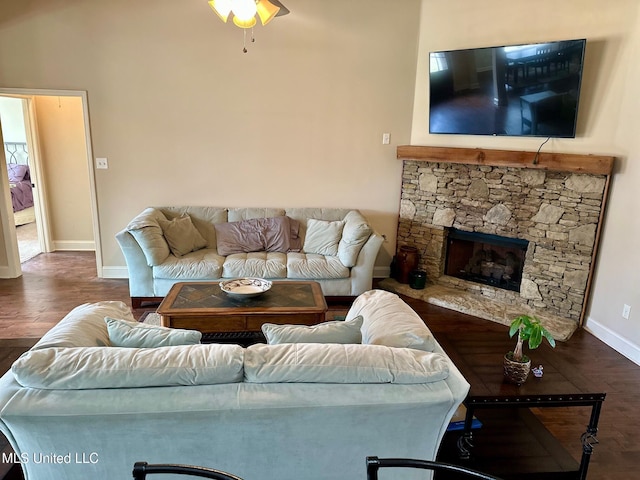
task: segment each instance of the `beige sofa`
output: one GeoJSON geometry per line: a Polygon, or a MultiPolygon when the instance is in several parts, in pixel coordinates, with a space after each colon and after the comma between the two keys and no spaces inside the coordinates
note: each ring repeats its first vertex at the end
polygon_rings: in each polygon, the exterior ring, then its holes
{"type": "MultiPolygon", "coordinates": [[[[228,344],[197,344],[197,338],[183,336],[181,342],[166,344],[176,330],[135,324],[127,334],[112,328],[115,322],[128,327],[133,319],[130,309],[122,302],[102,302],[78,306],[53,328],[0,379],[0,427],[21,462],[26,480],[129,479],[134,462],[195,464],[231,472],[247,480],[359,480],[365,478],[366,456],[434,458],[450,419],[470,387],[417,314],[395,294],[375,289],[357,297],[343,322],[330,322],[314,326],[293,326],[268,332],[269,344],[256,344],[246,348],[228,344]],[[158,334],[157,344],[150,343],[150,333],[158,334]]],[[[393,476],[398,480],[431,478],[426,472],[407,470],[393,476]]]]}
{"type": "Polygon", "coordinates": [[[371,288],[375,261],[383,240],[381,236],[372,230],[366,219],[356,210],[332,208],[231,208],[182,206],[147,208],[133,219],[126,228],[116,235],[127,264],[132,305],[137,309],[143,300],[157,301],[166,295],[173,284],[183,281],[206,281],[242,277],[257,277],[278,280],[313,280],[319,282],[325,296],[356,296],[371,288]]]}

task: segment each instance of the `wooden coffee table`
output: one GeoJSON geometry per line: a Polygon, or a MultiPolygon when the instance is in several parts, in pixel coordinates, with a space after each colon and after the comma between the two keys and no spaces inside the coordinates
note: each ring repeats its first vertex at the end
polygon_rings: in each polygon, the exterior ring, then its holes
{"type": "Polygon", "coordinates": [[[157,312],[161,317],[161,325],[168,327],[198,330],[203,333],[203,342],[224,339],[230,341],[245,338],[260,338],[261,327],[264,323],[313,325],[324,321],[327,305],[319,283],[311,281],[274,281],[271,289],[256,297],[241,299],[227,294],[220,289],[219,282],[185,282],[175,283],[159,306],[157,312]]]}

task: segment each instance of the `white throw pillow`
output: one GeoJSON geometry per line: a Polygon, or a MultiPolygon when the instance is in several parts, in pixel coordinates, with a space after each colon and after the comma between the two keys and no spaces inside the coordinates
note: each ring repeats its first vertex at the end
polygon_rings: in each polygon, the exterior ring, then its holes
{"type": "Polygon", "coordinates": [[[350,268],[356,265],[358,256],[363,246],[371,235],[372,230],[364,217],[359,212],[354,210],[349,212],[345,217],[345,224],[339,244],[338,249],[338,255],[341,261],[345,266],[350,268]]]}
{"type": "Polygon", "coordinates": [[[12,372],[19,384],[25,387],[44,389],[64,389],[68,390],[112,388],[125,388],[186,385],[200,385],[241,382],[243,378],[244,349],[238,345],[222,344],[200,344],[143,349],[108,347],[55,348],[27,351],[12,365],[12,372]]]}
{"type": "Polygon", "coordinates": [[[386,383],[409,384],[437,382],[448,377],[449,367],[447,359],[444,355],[416,350],[395,348],[377,345],[313,344],[296,343],[276,345],[255,344],[246,348],[244,368],[245,381],[255,383],[279,383],[283,382],[306,383],[386,383]]]}
{"type": "Polygon", "coordinates": [[[201,332],[194,330],[177,329],[128,321],[106,317],[104,319],[107,327],[111,345],[115,347],[140,348],[150,348],[170,346],[199,344],[202,337],[201,332]]]}
{"type": "Polygon", "coordinates": [[[313,219],[307,220],[307,229],[303,249],[305,253],[316,254],[330,256],[336,256],[338,252],[338,247],[342,237],[342,233],[345,223],[344,221],[328,221],[313,219]]]}
{"type": "Polygon", "coordinates": [[[363,319],[360,315],[348,321],[330,321],[311,326],[305,325],[293,325],[287,324],[283,325],[267,323],[263,324],[261,328],[269,344],[298,343],[324,343],[347,344],[357,344],[361,343],[361,328],[363,319]]]}

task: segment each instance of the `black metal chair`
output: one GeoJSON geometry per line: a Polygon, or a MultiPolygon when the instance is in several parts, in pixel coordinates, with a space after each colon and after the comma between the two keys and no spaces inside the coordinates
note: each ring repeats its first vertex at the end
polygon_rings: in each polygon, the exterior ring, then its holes
{"type": "Polygon", "coordinates": [[[378,480],[378,470],[381,468],[415,468],[436,471],[442,471],[453,472],[468,476],[470,478],[485,480],[502,480],[498,477],[494,476],[464,467],[451,464],[433,461],[403,458],[385,458],[381,459],[374,456],[366,457],[367,475],[367,480],[378,480]]]}
{"type": "Polygon", "coordinates": [[[135,462],[133,469],[133,480],[145,480],[148,474],[175,474],[207,478],[218,480],[243,480],[242,478],[225,472],[204,467],[187,465],[171,464],[149,464],[146,462],[135,462]]]}

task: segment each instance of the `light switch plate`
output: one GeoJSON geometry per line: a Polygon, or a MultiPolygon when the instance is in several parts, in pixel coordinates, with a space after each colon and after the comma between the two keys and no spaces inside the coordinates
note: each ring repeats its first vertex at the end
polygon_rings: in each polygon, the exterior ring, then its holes
{"type": "Polygon", "coordinates": [[[99,169],[108,169],[108,162],[107,158],[96,158],[96,168],[99,169]]]}

